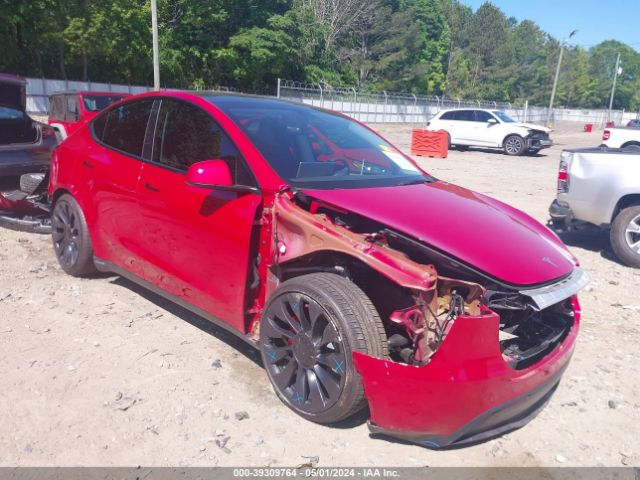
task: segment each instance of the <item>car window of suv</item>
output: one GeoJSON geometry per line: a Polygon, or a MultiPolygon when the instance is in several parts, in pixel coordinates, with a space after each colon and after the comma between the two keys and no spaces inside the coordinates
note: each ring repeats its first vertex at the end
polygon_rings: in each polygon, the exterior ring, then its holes
{"type": "Polygon", "coordinates": [[[163,99],[158,116],[154,138],[152,160],[158,163],[179,171],[184,172],[194,163],[206,160],[220,159],[226,162],[232,175],[234,184],[241,185],[255,186],[255,182],[242,156],[228,136],[211,116],[199,107],[183,102],[163,99]]]}
{"type": "Polygon", "coordinates": [[[79,120],[79,111],[77,98],[75,94],[71,95],[67,95],[66,121],[73,122],[79,120]]]}
{"type": "Polygon", "coordinates": [[[475,121],[474,111],[470,110],[457,110],[459,111],[455,111],[455,120],[460,121],[475,121]]]}
{"type": "Polygon", "coordinates": [[[62,106],[62,99],[59,95],[55,95],[50,97],[49,104],[50,102],[49,108],[50,112],[49,117],[52,120],[63,120],[63,116],[62,118],[61,115],[63,111],[62,106]]]}
{"type": "Polygon", "coordinates": [[[480,110],[476,110],[475,113],[475,121],[485,123],[489,121],[490,119],[494,118],[491,114],[485,111],[480,110]]]}
{"type": "Polygon", "coordinates": [[[124,104],[110,110],[99,116],[92,122],[94,135],[100,141],[107,146],[121,151],[128,154],[140,157],[142,154],[143,145],[147,124],[153,101],[149,99],[144,99],[124,104]]]}
{"type": "Polygon", "coordinates": [[[439,118],[442,120],[455,120],[455,111],[449,111],[444,113],[443,113],[441,117],[439,118]]]}

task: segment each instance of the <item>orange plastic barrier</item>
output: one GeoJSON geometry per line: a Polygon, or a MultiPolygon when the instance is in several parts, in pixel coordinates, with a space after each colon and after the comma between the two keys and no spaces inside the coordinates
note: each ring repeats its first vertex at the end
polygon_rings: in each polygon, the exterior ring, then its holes
{"type": "Polygon", "coordinates": [[[446,158],[448,154],[448,135],[446,131],[442,130],[436,131],[432,131],[420,129],[412,129],[411,148],[411,155],[446,158]]]}
{"type": "Polygon", "coordinates": [[[584,132],[592,132],[593,128],[593,124],[589,123],[586,123],[584,127],[584,132]]]}

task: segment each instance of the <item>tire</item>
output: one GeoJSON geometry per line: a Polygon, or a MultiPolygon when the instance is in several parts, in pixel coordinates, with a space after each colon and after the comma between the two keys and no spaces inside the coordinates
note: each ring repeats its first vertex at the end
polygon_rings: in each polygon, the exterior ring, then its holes
{"type": "Polygon", "coordinates": [[[640,152],[640,144],[634,143],[629,143],[631,144],[626,144],[621,147],[624,151],[639,152],[640,152]]]}
{"type": "Polygon", "coordinates": [[[632,267],[640,268],[640,205],[635,205],[624,209],[616,216],[612,224],[610,235],[610,240],[612,248],[617,257],[625,264],[632,267]]]}
{"type": "Polygon", "coordinates": [[[43,181],[45,177],[45,173],[31,173],[27,174],[20,175],[20,190],[25,193],[30,194],[34,193],[43,181]]]}
{"type": "Polygon", "coordinates": [[[84,214],[75,199],[69,194],[63,194],[55,203],[51,216],[52,228],[52,240],[56,257],[61,267],[67,274],[78,277],[82,277],[97,273],[93,260],[93,250],[84,214]]]}
{"type": "Polygon", "coordinates": [[[314,273],[287,280],[278,287],[269,299],[264,312],[260,330],[260,347],[263,363],[277,396],[291,409],[306,419],[323,424],[331,424],[348,418],[362,410],[366,405],[362,384],[353,364],[352,353],[356,351],[384,359],[388,354],[386,334],[378,313],[370,300],[358,286],[339,275],[327,273],[314,273]]]}
{"type": "Polygon", "coordinates": [[[506,137],[503,143],[503,147],[505,154],[512,156],[518,156],[523,154],[526,149],[525,141],[521,136],[514,134],[506,137]]]}

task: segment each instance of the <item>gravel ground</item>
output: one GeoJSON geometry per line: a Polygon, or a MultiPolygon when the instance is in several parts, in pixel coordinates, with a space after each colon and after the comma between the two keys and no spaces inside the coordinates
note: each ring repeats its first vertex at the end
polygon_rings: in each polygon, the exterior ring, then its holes
{"type": "MultiPolygon", "coordinates": [[[[115,275],[82,281],[63,274],[56,262],[48,237],[0,230],[0,465],[150,465],[291,466],[314,461],[319,465],[436,466],[615,466],[640,464],[640,377],[637,373],[640,311],[640,272],[617,263],[610,250],[605,233],[593,232],[574,234],[566,240],[592,278],[592,285],[581,295],[583,310],[582,330],[573,360],[549,406],[526,427],[497,439],[464,449],[439,451],[369,437],[363,417],[339,428],[315,425],[296,416],[275,397],[254,350],[185,311],[115,275]]],[[[448,159],[419,158],[419,162],[437,177],[494,196],[546,222],[548,205],[554,197],[557,164],[562,147],[598,145],[599,133],[578,133],[579,125],[567,125],[554,132],[555,146],[536,157],[511,158],[491,151],[451,152],[448,159]]],[[[389,125],[375,127],[408,152],[410,127],[389,125]]]]}

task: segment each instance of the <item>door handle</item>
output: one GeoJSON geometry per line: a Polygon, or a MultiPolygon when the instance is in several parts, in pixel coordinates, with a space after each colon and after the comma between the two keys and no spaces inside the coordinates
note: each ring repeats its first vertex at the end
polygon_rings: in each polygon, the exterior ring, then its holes
{"type": "Polygon", "coordinates": [[[94,166],[88,162],[83,160],[82,164],[86,167],[92,169],[94,168],[94,166]]]}
{"type": "Polygon", "coordinates": [[[147,182],[145,184],[145,188],[146,188],[151,191],[156,192],[160,192],[160,189],[157,188],[153,186],[147,182]]]}

